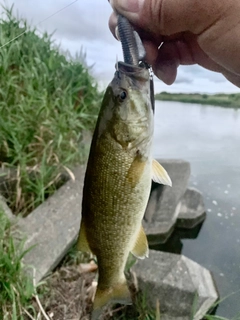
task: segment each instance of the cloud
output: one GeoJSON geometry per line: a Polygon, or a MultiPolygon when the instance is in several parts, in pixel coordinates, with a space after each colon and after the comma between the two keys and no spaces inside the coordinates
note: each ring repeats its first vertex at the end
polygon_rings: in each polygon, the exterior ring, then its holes
{"type": "MultiPolygon", "coordinates": [[[[115,66],[117,55],[119,60],[122,60],[122,53],[120,43],[114,39],[108,28],[108,20],[112,10],[107,0],[79,0],[69,6],[68,5],[75,0],[50,0],[46,1],[40,0],[19,0],[14,3],[14,11],[18,11],[19,15],[27,19],[29,23],[41,30],[51,33],[56,30],[53,36],[57,44],[60,43],[63,50],[67,50],[73,55],[82,49],[86,54],[87,65],[92,66],[91,72],[99,82],[102,88],[106,87],[111,80],[115,70],[115,66]],[[55,13],[65,6],[68,6],[63,10],[57,13],[55,13]],[[38,24],[41,20],[42,23],[38,24]]],[[[221,92],[240,92],[238,88],[228,82],[222,75],[208,71],[196,65],[191,66],[179,66],[177,79],[173,85],[167,86],[155,77],[155,84],[156,92],[164,91],[175,92],[204,92],[208,93],[221,92]]],[[[10,6],[14,0],[4,0],[10,6]]]]}
{"type": "MultiPolygon", "coordinates": [[[[63,51],[67,50],[74,56],[76,52],[82,51],[86,54],[87,66],[95,65],[90,71],[101,83],[109,83],[115,70],[115,64],[118,55],[121,60],[122,56],[120,43],[113,37],[108,27],[108,20],[112,11],[111,7],[107,1],[85,0],[79,0],[63,10],[55,14],[60,9],[70,4],[72,0],[49,0],[46,6],[46,1],[34,0],[34,7],[31,0],[18,0],[14,5],[14,13],[16,13],[21,17],[25,18],[33,26],[35,26],[42,32],[46,31],[50,33],[54,32],[53,38],[57,44],[60,44],[63,51]],[[45,20],[48,16],[49,18],[45,20]]],[[[6,3],[10,6],[13,1],[7,0],[6,3]]]]}
{"type": "Polygon", "coordinates": [[[213,93],[224,92],[228,93],[235,92],[239,92],[239,88],[235,86],[226,80],[224,76],[218,73],[209,71],[197,65],[191,66],[179,66],[176,80],[173,85],[169,86],[163,83],[155,77],[155,91],[158,92],[164,91],[176,93],[181,93],[179,92],[186,93],[196,92],[203,93],[213,93]]]}
{"type": "Polygon", "coordinates": [[[226,80],[224,76],[222,74],[215,72],[210,71],[203,68],[197,65],[194,65],[190,66],[181,66],[181,73],[187,76],[187,75],[194,79],[199,78],[206,78],[210,80],[211,81],[220,83],[221,82],[225,82],[226,80]]]}
{"type": "Polygon", "coordinates": [[[168,92],[177,93],[195,93],[193,92],[205,93],[210,94],[223,92],[228,93],[238,92],[239,94],[239,88],[230,83],[229,81],[225,80],[222,82],[217,82],[209,80],[207,77],[199,77],[194,78],[193,82],[189,83],[177,82],[170,86],[165,84],[160,80],[155,77],[155,91],[156,93],[164,91],[168,92]]]}
{"type": "Polygon", "coordinates": [[[177,75],[177,77],[175,81],[175,85],[176,84],[182,83],[189,84],[193,82],[193,78],[188,76],[186,76],[179,74],[181,75],[177,75]]]}
{"type": "MultiPolygon", "coordinates": [[[[104,41],[111,42],[113,38],[108,29],[108,19],[111,12],[111,8],[107,1],[85,0],[79,0],[68,7],[72,0],[49,0],[46,5],[46,1],[35,0],[33,5],[33,0],[19,0],[14,3],[14,11],[19,13],[19,16],[26,18],[32,25],[38,25],[39,30],[46,30],[50,32],[56,30],[55,37],[69,39],[77,41],[83,39],[90,41],[97,40],[100,38],[104,41]],[[56,14],[55,13],[60,10],[62,10],[56,14]]],[[[6,1],[10,5],[12,1],[8,0],[6,1]]]]}

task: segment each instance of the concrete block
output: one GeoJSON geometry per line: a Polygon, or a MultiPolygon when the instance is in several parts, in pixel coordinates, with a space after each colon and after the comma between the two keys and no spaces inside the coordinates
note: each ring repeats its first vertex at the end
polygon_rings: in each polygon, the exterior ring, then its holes
{"type": "Polygon", "coordinates": [[[4,197],[0,194],[0,209],[3,210],[3,211],[10,220],[13,220],[14,218],[14,216],[11,210],[8,206],[4,197]]]}
{"type": "Polygon", "coordinates": [[[206,216],[205,208],[202,193],[198,190],[195,188],[188,188],[183,196],[181,200],[181,204],[177,220],[177,227],[184,228],[193,228],[204,220],[206,216]]]}
{"type": "Polygon", "coordinates": [[[150,244],[155,244],[166,241],[172,232],[178,216],[180,209],[181,204],[179,202],[182,197],[186,191],[190,175],[190,163],[186,161],[182,160],[158,160],[163,166],[167,171],[172,180],[172,187],[164,186],[153,183],[152,190],[146,211],[145,213],[143,225],[147,235],[150,244]]]}
{"type": "Polygon", "coordinates": [[[85,171],[85,167],[80,166],[74,170],[75,181],[70,180],[58,190],[42,204],[38,207],[28,216],[19,221],[19,227],[26,237],[26,249],[34,246],[26,255],[24,258],[24,263],[33,266],[36,270],[36,282],[39,282],[50,271],[55,268],[73,244],[77,237],[79,231],[81,215],[82,191],[85,171]]]}
{"type": "Polygon", "coordinates": [[[184,320],[190,320],[193,312],[194,315],[193,320],[200,320],[206,313],[218,298],[218,294],[210,271],[209,271],[198,264],[182,255],[178,255],[174,254],[150,250],[149,258],[138,262],[132,269],[136,273],[140,290],[145,293],[148,305],[152,308],[155,308],[157,299],[160,301],[160,307],[161,319],[184,320]]]}

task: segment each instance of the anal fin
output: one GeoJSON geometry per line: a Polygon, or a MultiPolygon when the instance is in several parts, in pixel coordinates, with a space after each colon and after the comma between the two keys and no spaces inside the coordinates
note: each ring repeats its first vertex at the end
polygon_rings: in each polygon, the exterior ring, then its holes
{"type": "Polygon", "coordinates": [[[132,303],[131,296],[126,280],[125,279],[123,283],[119,283],[115,285],[114,286],[103,290],[98,288],[97,289],[96,294],[94,299],[93,310],[98,310],[96,309],[102,308],[106,305],[111,302],[119,303],[127,305],[132,303]]]}
{"type": "Polygon", "coordinates": [[[140,259],[143,259],[148,256],[149,251],[147,238],[145,233],[143,227],[141,226],[138,234],[136,239],[134,247],[131,252],[134,256],[140,259]]]}
{"type": "Polygon", "coordinates": [[[165,185],[172,186],[172,182],[171,179],[168,174],[166,170],[154,159],[152,161],[152,180],[157,183],[165,185]]]}

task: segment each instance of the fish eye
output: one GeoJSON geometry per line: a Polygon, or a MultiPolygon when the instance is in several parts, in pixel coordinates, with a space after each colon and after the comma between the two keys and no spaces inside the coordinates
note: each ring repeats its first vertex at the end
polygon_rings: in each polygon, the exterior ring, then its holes
{"type": "Polygon", "coordinates": [[[120,102],[122,102],[126,99],[127,95],[126,91],[122,91],[119,96],[120,102]]]}

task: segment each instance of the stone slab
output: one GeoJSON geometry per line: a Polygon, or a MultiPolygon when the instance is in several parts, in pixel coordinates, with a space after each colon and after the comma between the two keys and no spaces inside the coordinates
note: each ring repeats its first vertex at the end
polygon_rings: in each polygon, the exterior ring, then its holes
{"type": "Polygon", "coordinates": [[[28,252],[24,258],[24,263],[30,265],[36,269],[36,282],[38,282],[52,270],[61,260],[73,244],[77,237],[80,225],[81,213],[82,191],[85,171],[85,167],[80,166],[74,170],[75,181],[70,180],[58,190],[41,205],[34,210],[29,216],[20,220],[19,225],[20,229],[26,237],[26,249],[32,247],[32,249],[28,252]]]}
{"type": "Polygon", "coordinates": [[[172,180],[172,187],[160,185],[153,183],[152,190],[144,218],[143,226],[148,236],[149,243],[154,244],[166,241],[172,232],[178,216],[181,204],[179,202],[182,197],[186,191],[190,175],[190,163],[186,161],[182,160],[174,160],[176,159],[166,160],[158,160],[167,171],[169,175],[172,180]]]}
{"type": "Polygon", "coordinates": [[[3,210],[3,211],[10,220],[13,220],[14,218],[14,216],[11,210],[8,206],[4,197],[0,194],[0,209],[3,210]]]}
{"type": "Polygon", "coordinates": [[[149,247],[154,250],[168,252],[178,254],[182,254],[183,244],[182,240],[185,239],[196,239],[198,236],[204,222],[202,222],[194,227],[194,228],[189,229],[185,228],[175,228],[173,232],[166,242],[162,243],[159,243],[155,245],[150,245],[149,247]]]}
{"type": "Polygon", "coordinates": [[[206,218],[206,213],[202,194],[200,191],[195,188],[192,187],[187,189],[182,199],[181,200],[181,204],[180,209],[177,220],[177,227],[184,228],[193,228],[200,223],[206,218]]]}
{"type": "Polygon", "coordinates": [[[161,319],[184,320],[191,320],[189,319],[199,320],[203,317],[213,304],[218,299],[218,295],[211,273],[200,265],[182,255],[178,255],[174,254],[150,250],[149,258],[138,262],[131,270],[136,273],[140,290],[145,294],[147,303],[150,308],[155,308],[157,299],[160,303],[160,309],[161,319]],[[195,316],[192,318],[192,313],[195,316]],[[195,310],[193,307],[195,304],[195,310]]]}

